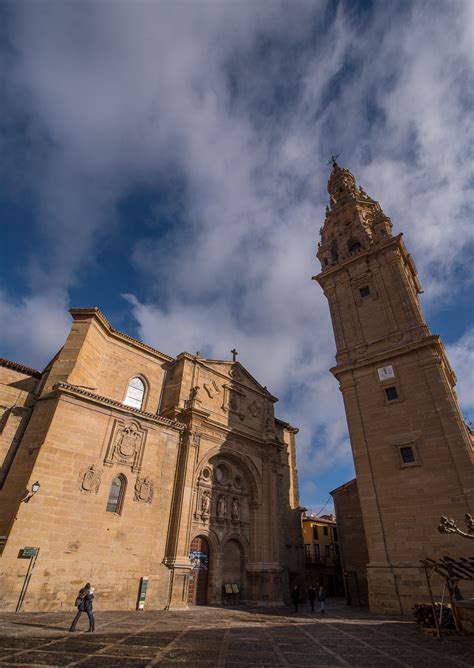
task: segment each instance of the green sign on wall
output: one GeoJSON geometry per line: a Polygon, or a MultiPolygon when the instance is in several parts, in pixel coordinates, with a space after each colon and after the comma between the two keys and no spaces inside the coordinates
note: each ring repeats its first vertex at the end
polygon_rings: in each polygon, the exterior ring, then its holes
{"type": "Polygon", "coordinates": [[[19,558],[31,558],[36,556],[38,552],[39,548],[33,547],[25,547],[19,551],[19,558]]]}

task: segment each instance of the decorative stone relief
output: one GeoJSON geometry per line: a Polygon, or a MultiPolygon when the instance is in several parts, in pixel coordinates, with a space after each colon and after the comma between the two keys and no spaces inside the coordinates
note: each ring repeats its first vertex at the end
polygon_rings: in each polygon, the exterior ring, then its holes
{"type": "Polygon", "coordinates": [[[79,475],[79,487],[81,492],[88,494],[97,494],[100,486],[101,478],[102,474],[102,470],[98,469],[95,465],[92,465],[87,468],[82,470],[79,475]]]}
{"type": "Polygon", "coordinates": [[[228,385],[224,385],[224,395],[222,407],[223,410],[231,412],[237,414],[242,421],[245,416],[242,410],[242,401],[245,396],[245,394],[239,390],[234,387],[228,385]]]}
{"type": "Polygon", "coordinates": [[[220,393],[220,390],[218,385],[215,380],[211,380],[206,382],[203,386],[210,398],[213,398],[216,394],[220,393]]]}
{"type": "Polygon", "coordinates": [[[128,466],[134,471],[139,471],[141,466],[146,436],[146,431],[140,428],[139,422],[131,421],[116,420],[113,428],[112,435],[104,462],[105,464],[110,466],[116,463],[128,466]]]}
{"type": "Polygon", "coordinates": [[[152,480],[147,476],[138,476],[135,484],[134,495],[134,499],[136,502],[147,503],[151,503],[153,498],[154,488],[152,480]]]}
{"type": "Polygon", "coordinates": [[[260,403],[254,400],[249,406],[248,408],[251,415],[255,418],[257,418],[261,413],[261,407],[260,403]]]}
{"type": "Polygon", "coordinates": [[[239,368],[238,366],[232,366],[229,372],[230,377],[237,381],[243,380],[242,379],[242,373],[239,368]]]}

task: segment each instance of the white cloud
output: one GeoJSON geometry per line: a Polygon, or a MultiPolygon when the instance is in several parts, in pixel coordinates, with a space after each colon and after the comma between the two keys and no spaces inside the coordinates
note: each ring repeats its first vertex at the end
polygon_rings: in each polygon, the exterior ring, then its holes
{"type": "Polygon", "coordinates": [[[456,373],[458,381],[455,389],[458,397],[459,402],[462,408],[471,419],[474,419],[474,328],[470,328],[459,340],[447,346],[447,355],[451,365],[456,373]]]}
{"type": "Polygon", "coordinates": [[[10,177],[24,182],[33,195],[48,251],[29,266],[31,294],[18,308],[5,302],[3,307],[23,349],[52,354],[64,329],[62,297],[51,300],[52,331],[37,342],[34,335],[19,332],[25,317],[46,318],[45,286],[53,282],[62,291],[81,280],[106,235],[113,234],[117,203],[138,186],[160,184],[175,173],[185,184],[185,207],[172,229],[163,234],[158,209],[145,234],[141,226],[129,254],[147,289],[127,299],[144,340],[173,355],[185,349],[224,358],[237,345],[241,361],[283,401],[279,414],[299,425],[299,465],[306,475],[318,475],[351,460],[338,384],[327,372],[334,362],[334,343],[326,300],[310,276],[319,271],[314,253],[327,199],[328,154],[342,150],[341,164],[347,164],[370,195],[379,200],[399,231],[404,231],[424,283],[426,303],[433,309],[454,289],[469,285],[471,265],[466,260],[474,235],[467,205],[472,189],[468,80],[472,55],[470,1],[436,5],[421,2],[405,7],[381,2],[363,21],[342,2],[329,22],[333,3],[295,2],[242,2],[236,3],[110,3],[106,2],[24,3],[15,4],[10,34],[16,53],[7,72],[7,121],[19,113],[19,103],[27,110],[28,142],[9,170],[10,177]]]}

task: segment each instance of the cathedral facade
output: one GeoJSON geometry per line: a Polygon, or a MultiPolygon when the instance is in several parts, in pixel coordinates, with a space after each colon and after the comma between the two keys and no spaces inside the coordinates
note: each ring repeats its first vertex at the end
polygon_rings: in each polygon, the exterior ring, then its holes
{"type": "Polygon", "coordinates": [[[336,365],[331,371],[339,382],[344,402],[357,478],[357,485],[369,557],[367,571],[370,608],[375,612],[409,613],[414,603],[427,600],[426,582],[420,559],[467,556],[469,545],[457,536],[439,533],[437,527],[443,514],[461,521],[467,513],[474,514],[474,452],[472,435],[463,420],[454,389],[456,379],[447,359],[441,338],[430,333],[419,303],[420,284],[413,259],[407,250],[401,234],[393,236],[391,222],[378,203],[357,187],[353,175],[334,163],[328,184],[330,199],[317,253],[323,271],[316,277],[328,300],[337,349],[336,365]]]}
{"type": "Polygon", "coordinates": [[[65,344],[42,373],[7,360],[0,361],[0,541],[0,609],[54,610],[72,608],[77,590],[87,581],[95,585],[101,609],[184,608],[190,605],[246,602],[271,606],[288,600],[290,586],[301,570],[303,557],[295,450],[296,428],[274,417],[275,398],[253,378],[239,362],[210,360],[183,352],[174,359],[112,328],[99,309],[71,309],[73,324],[65,344]]]}

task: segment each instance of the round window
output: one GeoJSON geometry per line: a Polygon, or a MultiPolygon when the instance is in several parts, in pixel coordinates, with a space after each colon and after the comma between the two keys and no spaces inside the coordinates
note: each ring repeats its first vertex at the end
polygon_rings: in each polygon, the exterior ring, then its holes
{"type": "Polygon", "coordinates": [[[206,480],[208,480],[210,478],[211,474],[211,472],[209,468],[204,468],[202,471],[202,477],[206,480]]]}
{"type": "Polygon", "coordinates": [[[215,469],[214,474],[215,479],[217,483],[222,484],[223,484],[228,480],[229,474],[228,468],[224,465],[223,464],[219,464],[215,469]]]}

